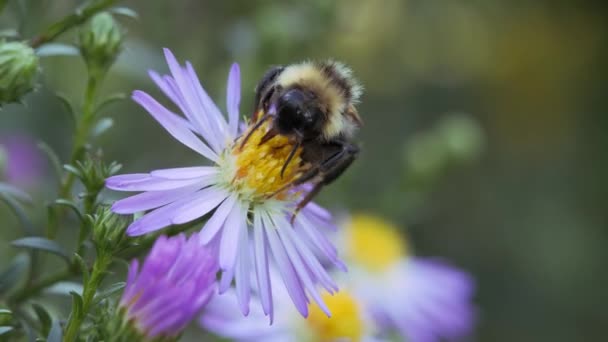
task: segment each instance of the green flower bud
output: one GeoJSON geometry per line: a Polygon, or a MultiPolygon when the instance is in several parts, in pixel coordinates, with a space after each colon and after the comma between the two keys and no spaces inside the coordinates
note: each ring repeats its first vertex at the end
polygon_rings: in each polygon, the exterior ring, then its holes
{"type": "Polygon", "coordinates": [[[104,254],[111,255],[113,251],[121,249],[126,241],[126,234],[125,234],[128,223],[127,219],[112,212],[110,207],[100,206],[95,214],[87,217],[88,220],[93,232],[93,240],[95,244],[97,255],[104,254]]]}
{"type": "Polygon", "coordinates": [[[121,29],[112,16],[105,11],[94,16],[90,20],[80,32],[79,37],[79,44],[81,53],[85,60],[90,71],[95,70],[105,72],[114,62],[121,49],[123,40],[123,34],[121,29]]]}
{"type": "Polygon", "coordinates": [[[35,84],[35,78],[39,64],[39,60],[32,48],[26,44],[21,42],[0,42],[0,104],[15,102],[19,101],[22,97],[33,89],[35,84]]]}

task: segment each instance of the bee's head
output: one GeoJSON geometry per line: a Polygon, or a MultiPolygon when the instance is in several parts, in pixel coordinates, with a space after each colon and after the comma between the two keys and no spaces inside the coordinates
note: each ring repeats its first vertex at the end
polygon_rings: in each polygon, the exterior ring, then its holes
{"type": "Polygon", "coordinates": [[[276,102],[276,115],[274,119],[274,126],[280,134],[287,135],[296,135],[302,138],[314,138],[321,132],[325,115],[319,106],[316,95],[312,92],[297,88],[287,89],[278,96],[276,102]]]}

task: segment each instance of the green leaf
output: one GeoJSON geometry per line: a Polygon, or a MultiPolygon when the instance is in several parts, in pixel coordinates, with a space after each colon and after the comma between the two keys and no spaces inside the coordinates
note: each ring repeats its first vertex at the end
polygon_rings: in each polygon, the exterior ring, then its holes
{"type": "Polygon", "coordinates": [[[63,281],[55,284],[45,289],[44,292],[46,294],[69,296],[73,292],[79,293],[83,292],[83,286],[81,283],[70,281],[63,281]]]}
{"type": "Polygon", "coordinates": [[[51,317],[44,307],[36,303],[35,302],[32,306],[36,314],[41,325],[41,331],[44,336],[48,335],[51,328],[52,321],[51,317]]]}
{"type": "Polygon", "coordinates": [[[37,145],[40,150],[46,155],[50,162],[53,167],[54,171],[58,177],[62,177],[62,169],[60,160],[58,156],[55,152],[49,145],[44,142],[40,141],[37,145]]]}
{"type": "Polygon", "coordinates": [[[86,284],[88,282],[89,276],[89,269],[86,264],[86,263],[80,255],[76,253],[74,253],[74,259],[77,264],[78,265],[83,276],[83,280],[82,282],[86,284]]]}
{"type": "Polygon", "coordinates": [[[97,293],[94,298],[93,301],[94,305],[95,305],[104,299],[105,299],[112,296],[120,291],[125,287],[126,283],[124,282],[118,282],[109,286],[109,287],[102,291],[97,293]]]}
{"type": "Polygon", "coordinates": [[[47,342],[61,342],[63,338],[63,333],[62,328],[59,321],[57,320],[53,320],[51,326],[51,328],[48,334],[47,338],[47,342]]]}
{"type": "Polygon", "coordinates": [[[67,207],[73,211],[81,222],[85,219],[84,218],[77,205],[77,204],[72,201],[65,199],[58,199],[51,203],[51,205],[58,206],[63,206],[67,207]]]}
{"type": "Polygon", "coordinates": [[[75,317],[81,317],[82,313],[83,303],[82,297],[77,293],[71,290],[70,294],[72,297],[72,308],[71,315],[75,317]]]}
{"type": "Polygon", "coordinates": [[[10,326],[0,326],[0,336],[7,334],[13,330],[14,330],[14,328],[10,326]]]}
{"type": "Polygon", "coordinates": [[[139,15],[138,16],[137,12],[130,8],[126,7],[115,7],[110,9],[111,13],[128,17],[135,19],[138,19],[139,15]]]}
{"type": "Polygon", "coordinates": [[[4,201],[13,212],[23,227],[27,235],[31,235],[35,234],[35,230],[33,224],[26,213],[22,205],[13,198],[5,193],[0,193],[0,201],[4,201]]]}
{"type": "Polygon", "coordinates": [[[7,309],[0,309],[0,315],[12,315],[12,311],[7,309]]]}
{"type": "Polygon", "coordinates": [[[114,123],[113,119],[109,118],[101,118],[97,123],[93,129],[92,134],[94,137],[98,137],[104,133],[112,127],[114,123]]]}
{"type": "Polygon", "coordinates": [[[74,127],[78,119],[77,117],[77,113],[74,111],[74,107],[71,102],[67,97],[65,94],[60,93],[56,93],[55,96],[62,104],[63,105],[70,115],[71,122],[74,127]]]}
{"type": "Polygon", "coordinates": [[[82,178],[82,176],[80,170],[76,167],[72,165],[68,164],[66,164],[62,166],[65,170],[75,175],[76,177],[81,178],[82,178]]]}
{"type": "Polygon", "coordinates": [[[24,191],[9,184],[4,183],[0,182],[0,193],[5,194],[23,202],[30,203],[32,202],[32,199],[30,195],[24,191]]]}
{"type": "Polygon", "coordinates": [[[123,93],[116,93],[108,96],[101,101],[97,106],[95,112],[98,113],[106,107],[116,102],[122,101],[126,99],[127,99],[127,95],[123,93]]]}
{"type": "Polygon", "coordinates": [[[11,290],[19,281],[22,277],[21,278],[22,274],[26,272],[29,267],[30,259],[29,254],[21,253],[15,257],[9,266],[5,270],[0,273],[0,295],[4,294],[11,290]]]}
{"type": "Polygon", "coordinates": [[[36,49],[36,54],[41,57],[58,56],[80,56],[80,50],[76,47],[72,45],[60,43],[47,43],[36,49]]]}
{"type": "Polygon", "coordinates": [[[70,262],[69,255],[59,244],[54,241],[41,237],[26,237],[10,242],[14,247],[25,248],[44,251],[54,254],[61,257],[68,263],[70,262]]]}

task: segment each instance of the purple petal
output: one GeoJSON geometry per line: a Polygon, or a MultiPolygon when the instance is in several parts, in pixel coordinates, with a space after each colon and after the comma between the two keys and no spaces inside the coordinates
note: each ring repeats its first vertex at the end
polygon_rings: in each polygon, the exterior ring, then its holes
{"type": "MultiPolygon", "coordinates": [[[[175,81],[169,76],[164,77],[160,75],[154,71],[149,71],[148,73],[149,75],[155,83],[168,98],[170,98],[173,103],[178,106],[181,111],[185,113],[185,107],[181,101],[180,97],[172,85],[175,81]]],[[[183,122],[190,126],[189,128],[192,130],[195,130],[189,121],[185,120],[183,122]]]]}
{"type": "Polygon", "coordinates": [[[132,97],[133,99],[143,107],[178,141],[202,155],[208,159],[217,162],[218,156],[198,138],[191,131],[178,116],[168,110],[148,94],[141,91],[134,91],[132,97]]]}
{"type": "Polygon", "coordinates": [[[239,251],[239,234],[242,229],[246,229],[246,213],[242,205],[237,202],[228,216],[224,225],[224,230],[221,238],[220,245],[219,260],[220,268],[225,271],[233,269],[235,264],[237,255],[239,251]]]}
{"type": "Polygon", "coordinates": [[[273,310],[272,296],[268,264],[268,255],[266,247],[267,242],[261,220],[260,213],[256,212],[253,218],[254,247],[257,284],[260,298],[263,310],[266,315],[269,315],[271,325],[274,319],[273,310]]]}
{"type": "Polygon", "coordinates": [[[277,235],[276,229],[282,229],[282,227],[275,227],[271,223],[270,218],[264,216],[263,221],[266,233],[273,256],[286,287],[289,294],[296,307],[303,317],[307,317],[308,315],[307,299],[298,277],[277,235]]]}
{"type": "Polygon", "coordinates": [[[285,229],[286,233],[290,236],[291,240],[301,256],[303,261],[318,280],[329,293],[333,294],[334,291],[338,292],[338,287],[337,285],[323,267],[317,258],[303,241],[303,240],[296,231],[289,229],[285,229]]]}
{"type": "Polygon", "coordinates": [[[132,223],[127,229],[127,234],[130,236],[136,236],[141,235],[163,228],[172,224],[172,219],[180,213],[180,208],[185,205],[196,199],[200,196],[200,191],[190,194],[184,196],[179,200],[146,214],[132,223]]]}
{"type": "Polygon", "coordinates": [[[234,139],[228,135],[228,126],[219,109],[203,88],[193,67],[190,62],[186,62],[185,71],[188,75],[199,101],[199,105],[204,109],[207,115],[205,118],[211,126],[212,131],[215,135],[221,149],[224,149],[226,140],[234,139]]]}
{"type": "Polygon", "coordinates": [[[228,197],[225,201],[221,203],[214,213],[205,224],[203,228],[199,234],[199,244],[206,245],[212,241],[224,224],[228,215],[232,210],[237,200],[236,196],[233,195],[228,197]]]}
{"type": "Polygon", "coordinates": [[[241,94],[240,93],[241,82],[240,77],[240,69],[238,63],[233,63],[228,77],[227,88],[227,109],[229,120],[229,131],[232,137],[236,137],[239,119],[239,107],[241,94]]]}
{"type": "Polygon", "coordinates": [[[209,187],[199,192],[199,196],[192,201],[180,207],[179,213],[174,216],[171,221],[172,224],[181,224],[189,222],[199,218],[203,216],[213,209],[217,207],[228,195],[225,191],[215,187],[209,187]]]}
{"type": "Polygon", "coordinates": [[[150,173],[150,174],[155,177],[171,179],[187,179],[198,178],[217,174],[219,171],[217,167],[211,166],[199,166],[195,167],[186,167],[155,170],[150,173]]]}
{"type": "Polygon", "coordinates": [[[221,142],[217,140],[217,135],[209,125],[208,118],[208,113],[204,113],[204,107],[200,106],[197,96],[192,88],[193,82],[184,69],[179,64],[175,57],[170,50],[164,49],[165,57],[179,91],[178,93],[182,95],[182,102],[185,107],[184,109],[184,113],[190,122],[196,127],[199,132],[216,152],[219,153],[221,149],[220,144],[221,142]]]}
{"type": "Polygon", "coordinates": [[[174,180],[153,177],[148,174],[127,174],[114,176],[106,179],[106,187],[113,190],[122,191],[155,191],[170,190],[196,184],[203,186],[204,183],[202,179],[196,179],[174,180]]]}
{"type": "Polygon", "coordinates": [[[112,211],[119,214],[129,214],[152,209],[166,205],[175,201],[187,194],[195,191],[199,189],[199,185],[192,186],[187,186],[170,190],[158,191],[151,191],[138,194],[115,202],[112,206],[112,211]]]}
{"type": "Polygon", "coordinates": [[[226,292],[230,287],[232,281],[234,277],[235,270],[234,267],[229,269],[222,272],[219,287],[219,294],[222,294],[226,292]]]}
{"type": "Polygon", "coordinates": [[[237,257],[237,261],[235,273],[235,279],[237,298],[242,313],[246,316],[249,314],[250,290],[251,286],[250,281],[250,267],[249,262],[250,254],[248,232],[247,227],[243,227],[239,233],[239,240],[240,250],[237,257]]]}
{"type": "Polygon", "coordinates": [[[321,298],[311,278],[310,278],[308,270],[302,261],[301,257],[294,246],[288,231],[293,228],[287,222],[277,217],[277,223],[281,228],[276,230],[277,232],[297,275],[309,293],[324,313],[329,317],[332,317],[329,309],[321,298]]]}

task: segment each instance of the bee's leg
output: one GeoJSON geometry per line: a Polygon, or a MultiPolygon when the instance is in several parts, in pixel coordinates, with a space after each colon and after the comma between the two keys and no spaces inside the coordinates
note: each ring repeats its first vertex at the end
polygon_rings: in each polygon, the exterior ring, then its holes
{"type": "Polygon", "coordinates": [[[292,224],[299,211],[303,208],[316,196],[323,186],[332,182],[342,174],[352,163],[356,158],[359,151],[359,147],[353,144],[347,143],[341,143],[341,150],[321,163],[321,165],[317,168],[310,170],[301,177],[293,182],[296,186],[307,182],[312,179],[313,179],[314,186],[298,204],[291,219],[292,224]]]}

